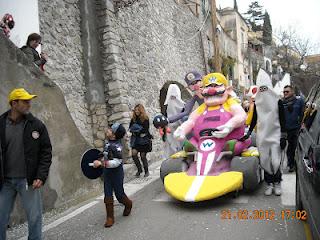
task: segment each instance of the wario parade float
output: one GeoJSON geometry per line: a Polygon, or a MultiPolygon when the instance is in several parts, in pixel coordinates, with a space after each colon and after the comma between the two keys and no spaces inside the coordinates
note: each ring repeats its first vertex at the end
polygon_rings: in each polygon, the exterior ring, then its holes
{"type": "MultiPolygon", "coordinates": [[[[176,153],[162,163],[160,170],[160,176],[163,181],[166,192],[174,198],[181,201],[188,202],[198,202],[216,198],[231,192],[238,193],[240,189],[252,190],[256,188],[261,180],[261,174],[258,158],[254,156],[244,157],[238,156],[242,153],[247,150],[251,143],[250,139],[240,139],[244,136],[245,128],[246,113],[238,102],[231,96],[232,88],[224,76],[219,73],[210,73],[202,79],[202,94],[204,97],[204,103],[197,108],[182,125],[180,125],[174,133],[174,137],[183,142],[183,151],[176,153]]],[[[154,118],[153,123],[156,128],[164,128],[166,122],[164,116],[159,115],[154,118]]]]}

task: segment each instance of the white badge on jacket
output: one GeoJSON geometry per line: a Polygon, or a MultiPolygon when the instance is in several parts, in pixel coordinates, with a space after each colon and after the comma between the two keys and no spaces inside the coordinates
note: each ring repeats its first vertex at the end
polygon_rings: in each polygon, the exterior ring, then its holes
{"type": "Polygon", "coordinates": [[[33,131],[32,134],[33,139],[38,139],[40,136],[39,132],[37,131],[33,131]]]}

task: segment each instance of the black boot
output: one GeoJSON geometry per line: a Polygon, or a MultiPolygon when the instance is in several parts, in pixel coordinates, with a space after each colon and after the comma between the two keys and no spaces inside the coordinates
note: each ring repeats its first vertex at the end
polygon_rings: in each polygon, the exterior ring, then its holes
{"type": "Polygon", "coordinates": [[[148,166],[148,162],[146,157],[141,157],[143,163],[144,173],[145,171],[144,177],[148,177],[149,175],[148,166]]]}
{"type": "Polygon", "coordinates": [[[138,157],[139,156],[132,156],[134,162],[138,170],[136,174],[134,175],[137,177],[139,177],[142,172],[142,169],[140,161],[138,157]]]}

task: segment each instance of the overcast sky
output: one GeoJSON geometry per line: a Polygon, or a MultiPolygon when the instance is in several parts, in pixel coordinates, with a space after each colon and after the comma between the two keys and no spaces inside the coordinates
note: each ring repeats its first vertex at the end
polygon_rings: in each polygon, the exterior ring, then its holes
{"type": "MultiPolygon", "coordinates": [[[[277,30],[281,27],[285,29],[289,26],[294,26],[301,36],[304,36],[313,41],[313,43],[318,44],[318,48],[315,49],[315,53],[320,53],[320,32],[319,28],[320,20],[320,0],[257,0],[268,12],[270,16],[272,24],[273,30],[277,30]]],[[[247,12],[249,4],[254,0],[237,0],[238,6],[240,13],[247,12]]],[[[234,0],[216,0],[217,7],[221,6],[222,8],[227,7],[233,7],[234,0]]]]}
{"type": "MultiPolygon", "coordinates": [[[[302,37],[304,36],[312,41],[313,43],[318,45],[314,52],[320,54],[320,32],[319,28],[320,20],[320,0],[258,0],[261,5],[269,12],[274,32],[281,27],[285,30],[289,26],[294,26],[302,37]]],[[[12,30],[11,39],[20,47],[24,44],[29,33],[34,32],[39,32],[39,25],[37,0],[0,0],[0,15],[3,16],[3,14],[8,12],[12,13],[16,22],[16,27],[12,30]]],[[[254,0],[237,0],[238,6],[240,13],[243,13],[247,11],[249,4],[254,0]]],[[[216,0],[217,7],[233,7],[234,0],[216,0]]]]}
{"type": "Polygon", "coordinates": [[[29,34],[34,33],[39,33],[39,27],[38,4],[38,0],[0,0],[0,14],[1,18],[6,12],[12,14],[15,22],[15,25],[10,34],[10,38],[19,48],[26,44],[26,41],[29,34]]]}

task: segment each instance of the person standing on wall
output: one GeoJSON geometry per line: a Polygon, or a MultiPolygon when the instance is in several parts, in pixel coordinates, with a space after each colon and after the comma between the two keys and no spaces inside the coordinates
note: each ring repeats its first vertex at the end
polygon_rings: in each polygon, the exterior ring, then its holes
{"type": "Polygon", "coordinates": [[[11,31],[14,27],[15,23],[12,16],[13,15],[6,13],[0,21],[0,32],[3,32],[5,36],[9,38],[10,36],[10,29],[11,31]]]}
{"type": "Polygon", "coordinates": [[[285,86],[283,91],[284,95],[283,101],[285,113],[288,144],[287,153],[289,172],[293,172],[295,169],[295,160],[294,160],[298,137],[300,126],[301,128],[301,122],[303,118],[304,110],[304,100],[295,96],[293,87],[289,85],[285,86]]]}
{"type": "Polygon", "coordinates": [[[144,170],[145,172],[144,177],[148,177],[149,175],[147,156],[147,153],[152,151],[152,136],[149,131],[149,118],[147,114],[143,105],[139,104],[134,107],[132,118],[129,127],[129,129],[132,134],[131,140],[132,156],[134,162],[138,170],[135,177],[139,177],[142,172],[142,168],[138,155],[139,152],[142,161],[144,170]]]}
{"type": "Polygon", "coordinates": [[[0,240],[6,240],[6,230],[17,193],[20,195],[23,207],[27,215],[29,235],[28,239],[38,240],[42,239],[42,204],[40,190],[47,178],[52,159],[52,148],[49,136],[45,125],[30,113],[31,101],[37,95],[32,95],[22,88],[12,90],[9,96],[10,109],[0,116],[0,135],[1,143],[0,147],[2,154],[0,158],[0,240]]]}
{"type": "Polygon", "coordinates": [[[21,47],[21,49],[28,57],[31,60],[39,67],[40,67],[43,72],[44,70],[44,66],[46,63],[48,58],[46,54],[45,53],[41,53],[40,56],[38,52],[36,49],[41,44],[41,37],[40,35],[36,33],[33,33],[28,36],[27,42],[25,46],[21,47]]]}

